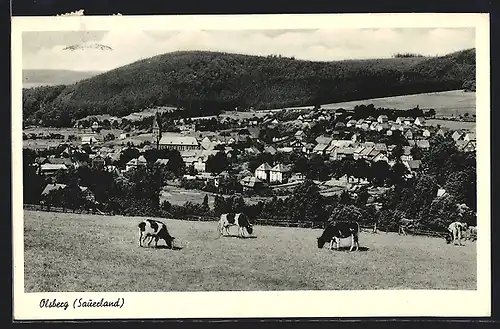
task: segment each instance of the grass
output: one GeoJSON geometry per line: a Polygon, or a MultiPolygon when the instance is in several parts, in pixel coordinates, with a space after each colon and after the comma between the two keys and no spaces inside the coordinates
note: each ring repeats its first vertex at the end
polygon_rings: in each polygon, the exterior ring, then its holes
{"type": "Polygon", "coordinates": [[[476,92],[465,92],[461,90],[453,91],[428,93],[371,99],[322,105],[323,108],[339,108],[352,109],[357,105],[366,104],[364,105],[372,104],[376,107],[393,108],[405,110],[418,106],[423,109],[435,108],[436,112],[436,117],[445,116],[458,115],[468,113],[472,115],[476,113],[476,92]]]}
{"type": "Polygon", "coordinates": [[[426,121],[426,125],[436,126],[439,125],[444,128],[448,128],[452,130],[462,130],[474,132],[476,131],[476,122],[456,121],[445,120],[433,119],[429,119],[427,120],[426,121]]]}
{"type": "Polygon", "coordinates": [[[333,251],[317,248],[316,238],[321,234],[321,230],[256,226],[254,232],[256,238],[242,239],[231,237],[218,238],[215,222],[193,222],[164,219],[180,250],[145,248],[139,247],[137,225],[141,217],[103,216],[24,211],[25,292],[116,291],[155,292],[162,291],[296,290],[435,289],[476,290],[476,243],[468,243],[463,247],[448,245],[441,239],[381,233],[377,234],[361,233],[360,242],[364,250],[357,252],[333,251]]]}

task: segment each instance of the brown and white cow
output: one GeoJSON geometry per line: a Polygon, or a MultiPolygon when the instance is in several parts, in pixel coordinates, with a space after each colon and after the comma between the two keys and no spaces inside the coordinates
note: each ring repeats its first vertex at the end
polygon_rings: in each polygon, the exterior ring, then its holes
{"type": "Polygon", "coordinates": [[[249,235],[253,233],[253,227],[249,220],[248,216],[243,213],[227,213],[221,215],[218,224],[218,228],[219,236],[224,235],[224,233],[229,236],[229,227],[234,226],[238,226],[238,236],[245,236],[244,230],[246,229],[249,235]]]}
{"type": "Polygon", "coordinates": [[[165,224],[160,221],[149,219],[147,219],[138,224],[138,227],[140,231],[139,243],[141,247],[149,237],[148,247],[151,243],[155,239],[155,247],[159,246],[158,245],[158,240],[162,239],[166,242],[167,246],[172,249],[173,245],[173,241],[175,238],[170,235],[165,224]]]}

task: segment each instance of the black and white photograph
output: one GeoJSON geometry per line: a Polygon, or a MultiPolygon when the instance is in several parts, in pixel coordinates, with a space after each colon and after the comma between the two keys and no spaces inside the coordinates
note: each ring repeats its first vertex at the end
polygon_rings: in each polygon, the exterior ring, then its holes
{"type": "Polygon", "coordinates": [[[274,15],[182,17],[54,17],[13,19],[13,56],[14,284],[14,311],[26,318],[214,317],[439,315],[489,316],[490,277],[489,106],[489,51],[488,14],[383,15],[357,15],[274,15]]]}

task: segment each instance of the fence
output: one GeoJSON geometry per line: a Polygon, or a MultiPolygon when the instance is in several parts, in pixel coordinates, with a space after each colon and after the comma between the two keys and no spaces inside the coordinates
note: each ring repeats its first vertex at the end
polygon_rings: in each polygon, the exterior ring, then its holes
{"type": "MultiPolygon", "coordinates": [[[[253,224],[261,226],[288,227],[302,228],[319,229],[325,228],[323,222],[303,221],[299,222],[274,219],[255,219],[253,224]]],[[[37,211],[45,211],[82,214],[89,214],[112,215],[112,214],[103,212],[97,209],[93,211],[80,209],[72,210],[59,207],[50,207],[34,204],[24,204],[22,209],[37,211]]],[[[447,234],[444,232],[438,232],[427,230],[421,230],[415,229],[413,230],[408,230],[410,235],[414,235],[436,237],[443,237],[447,234]]],[[[181,219],[181,220],[205,222],[214,222],[220,219],[218,217],[208,216],[190,216],[181,219]]],[[[373,225],[360,225],[361,232],[373,233],[373,225]]],[[[377,233],[392,232],[394,230],[386,230],[385,227],[377,225],[377,233]]]]}

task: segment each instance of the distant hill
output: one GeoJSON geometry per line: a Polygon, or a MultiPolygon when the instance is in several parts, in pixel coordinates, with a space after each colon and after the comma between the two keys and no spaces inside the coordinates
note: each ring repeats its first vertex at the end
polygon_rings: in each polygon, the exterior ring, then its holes
{"type": "Polygon", "coordinates": [[[23,88],[25,88],[48,85],[67,85],[72,84],[77,82],[97,75],[103,72],[93,71],[80,71],[62,70],[40,69],[23,69],[22,73],[23,75],[23,88]]]}
{"type": "Polygon", "coordinates": [[[75,120],[89,115],[104,114],[123,116],[145,108],[168,105],[182,107],[194,115],[211,114],[236,107],[273,108],[331,103],[363,99],[459,89],[467,82],[475,79],[475,48],[437,57],[416,57],[364,60],[350,60],[330,62],[316,62],[276,56],[258,56],[200,51],[186,51],[169,53],[142,60],[95,76],[72,85],[25,89],[23,95],[23,112],[25,120],[37,123],[41,121],[44,125],[68,126],[75,120]]]}

